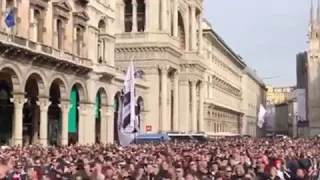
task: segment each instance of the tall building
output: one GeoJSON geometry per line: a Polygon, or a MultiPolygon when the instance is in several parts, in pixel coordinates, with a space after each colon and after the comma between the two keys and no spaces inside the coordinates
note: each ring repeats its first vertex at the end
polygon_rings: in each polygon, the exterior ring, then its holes
{"type": "Polygon", "coordinates": [[[150,129],[154,132],[182,131],[185,132],[199,132],[204,131],[204,125],[203,121],[204,111],[204,99],[203,94],[205,81],[204,74],[206,68],[204,63],[202,47],[203,43],[202,28],[203,9],[202,0],[179,1],[177,0],[168,1],[152,0],[117,0],[116,36],[115,61],[115,65],[119,68],[124,69],[129,63],[133,59],[135,65],[143,74],[149,86],[149,92],[145,94],[144,102],[146,105],[145,114],[141,123],[142,130],[150,129]]]}
{"type": "Polygon", "coordinates": [[[205,112],[204,121],[205,131],[214,133],[221,132],[241,133],[241,125],[243,116],[242,99],[243,89],[242,85],[243,77],[243,72],[246,67],[246,65],[239,55],[234,52],[212,28],[209,22],[204,21],[203,26],[203,40],[204,61],[207,67],[204,75],[205,79],[204,88],[204,108],[205,112]]]}
{"type": "Polygon", "coordinates": [[[319,75],[319,60],[320,40],[319,36],[320,26],[320,6],[318,3],[315,10],[314,4],[311,0],[310,17],[308,29],[308,40],[309,38],[308,45],[307,69],[308,77],[308,92],[307,94],[308,98],[307,103],[308,101],[308,107],[309,131],[311,137],[320,133],[320,93],[319,88],[320,90],[319,75]]]}
{"type": "Polygon", "coordinates": [[[289,99],[287,98],[291,96],[292,96],[293,91],[297,88],[295,86],[281,87],[274,87],[270,85],[267,85],[267,96],[266,94],[267,105],[278,104],[283,102],[289,99]]]}
{"type": "MultiPolygon", "coordinates": [[[[123,73],[117,71],[114,67],[114,56],[116,3],[112,1],[80,0],[69,1],[61,0],[52,1],[12,0],[2,0],[0,4],[1,13],[0,18],[0,114],[1,118],[0,125],[1,134],[0,138],[2,142],[9,139],[13,145],[20,145],[24,142],[48,144],[66,144],[70,142],[91,143],[98,141],[106,143],[114,141],[114,101],[113,97],[120,88],[124,78],[123,73]],[[6,24],[8,20],[16,24],[11,27],[6,24]]],[[[148,87],[144,83],[139,81],[137,93],[141,98],[145,96],[144,90],[148,87]]]]}
{"type": "Polygon", "coordinates": [[[241,134],[245,135],[249,135],[253,137],[260,136],[264,135],[262,134],[260,128],[257,128],[258,116],[260,109],[260,105],[261,105],[265,108],[266,108],[265,97],[267,89],[264,83],[258,76],[256,72],[248,67],[246,67],[243,72],[242,81],[242,111],[243,113],[241,134]]]}
{"type": "MultiPolygon", "coordinates": [[[[188,132],[228,132],[241,133],[242,121],[245,114],[242,109],[243,103],[243,82],[247,67],[240,56],[236,55],[212,29],[209,24],[204,23],[202,13],[203,9],[202,0],[179,1],[145,0],[119,0],[115,1],[87,0],[76,0],[72,1],[60,0],[51,1],[17,0],[2,0],[0,4],[1,13],[0,22],[0,141],[10,140],[12,144],[19,145],[23,143],[60,144],[64,145],[76,142],[82,144],[98,142],[109,143],[116,141],[118,126],[117,121],[125,71],[132,59],[139,76],[136,83],[137,104],[141,111],[139,118],[141,132],[177,131],[188,132]],[[15,22],[11,28],[7,22],[15,22]]],[[[252,86],[253,82],[246,84],[252,86]]]]}

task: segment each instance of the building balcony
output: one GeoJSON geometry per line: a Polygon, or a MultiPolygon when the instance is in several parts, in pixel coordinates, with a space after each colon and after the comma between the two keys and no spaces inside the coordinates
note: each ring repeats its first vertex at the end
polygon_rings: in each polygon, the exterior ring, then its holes
{"type": "Polygon", "coordinates": [[[67,67],[81,73],[90,71],[92,68],[92,61],[87,58],[78,56],[68,52],[62,50],[56,49],[50,46],[27,39],[19,36],[6,33],[7,32],[0,31],[0,42],[3,48],[10,48],[10,51],[15,51],[17,55],[22,52],[30,57],[29,61],[35,61],[39,60],[41,63],[45,63],[51,60],[53,60],[49,62],[54,64],[51,65],[58,65],[60,68],[62,64],[65,69],[67,67]],[[45,58],[48,61],[44,61],[45,58]]]}

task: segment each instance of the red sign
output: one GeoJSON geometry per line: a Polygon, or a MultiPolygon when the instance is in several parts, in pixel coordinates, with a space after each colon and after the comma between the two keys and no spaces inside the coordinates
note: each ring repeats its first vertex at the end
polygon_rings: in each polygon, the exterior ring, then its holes
{"type": "Polygon", "coordinates": [[[146,126],[146,132],[148,132],[152,131],[152,126],[146,126]]]}

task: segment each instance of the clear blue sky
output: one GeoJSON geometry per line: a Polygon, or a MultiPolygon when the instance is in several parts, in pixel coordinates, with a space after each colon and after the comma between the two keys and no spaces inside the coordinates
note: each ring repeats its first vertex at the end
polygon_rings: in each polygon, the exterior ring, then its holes
{"type": "Polygon", "coordinates": [[[259,76],[263,78],[277,76],[282,76],[279,78],[265,80],[265,83],[277,86],[296,85],[296,74],[295,76],[296,62],[295,57],[298,52],[307,50],[307,35],[309,16],[310,0],[204,0],[205,18],[209,20],[215,30],[235,52],[239,54],[250,67],[257,70],[259,76]]]}

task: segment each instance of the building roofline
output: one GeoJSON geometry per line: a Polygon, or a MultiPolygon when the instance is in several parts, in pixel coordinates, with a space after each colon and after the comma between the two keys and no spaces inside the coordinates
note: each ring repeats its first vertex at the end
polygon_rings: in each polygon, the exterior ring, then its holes
{"type": "Polygon", "coordinates": [[[226,43],[213,29],[211,26],[211,24],[206,20],[204,20],[208,25],[209,26],[211,27],[207,29],[203,29],[203,34],[209,34],[214,38],[215,38],[220,45],[227,50],[234,59],[240,65],[244,68],[247,66],[245,62],[242,60],[241,56],[235,53],[226,43]]]}

